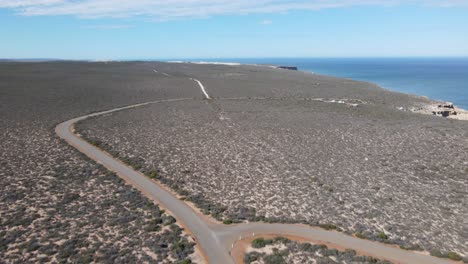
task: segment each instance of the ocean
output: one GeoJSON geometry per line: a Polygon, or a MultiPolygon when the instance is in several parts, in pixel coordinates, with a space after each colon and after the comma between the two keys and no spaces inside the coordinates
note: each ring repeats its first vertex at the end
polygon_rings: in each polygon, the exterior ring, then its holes
{"type": "Polygon", "coordinates": [[[297,66],[299,70],[340,77],[373,82],[384,88],[395,91],[424,96],[434,99],[444,101],[449,101],[462,108],[468,109],[468,58],[315,58],[267,58],[257,59],[253,58],[237,59],[221,59],[191,59],[187,61],[206,61],[229,62],[237,62],[247,64],[268,64],[290,66],[297,66]]]}

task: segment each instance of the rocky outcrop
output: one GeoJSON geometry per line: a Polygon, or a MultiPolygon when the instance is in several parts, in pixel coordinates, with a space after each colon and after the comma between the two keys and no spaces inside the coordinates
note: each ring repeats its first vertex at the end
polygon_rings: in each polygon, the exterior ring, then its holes
{"type": "Polygon", "coordinates": [[[433,110],[432,113],[433,115],[437,115],[445,117],[448,117],[453,115],[457,115],[457,112],[453,104],[448,104],[448,103],[446,104],[441,104],[437,105],[437,109],[433,110]]]}
{"type": "Polygon", "coordinates": [[[297,71],[298,69],[298,67],[292,66],[279,66],[276,68],[280,69],[293,70],[297,71]]]}
{"type": "Polygon", "coordinates": [[[459,108],[451,103],[445,102],[435,102],[435,103],[416,106],[410,108],[402,107],[397,107],[397,109],[404,111],[411,111],[417,113],[426,114],[460,120],[468,120],[468,111],[464,109],[459,108]]]}

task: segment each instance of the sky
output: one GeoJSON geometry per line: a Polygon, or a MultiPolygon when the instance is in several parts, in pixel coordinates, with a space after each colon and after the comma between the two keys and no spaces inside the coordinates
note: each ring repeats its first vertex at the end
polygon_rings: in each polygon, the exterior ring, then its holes
{"type": "Polygon", "coordinates": [[[385,0],[187,0],[0,0],[0,58],[40,58],[106,60],[157,59],[304,57],[468,57],[468,0],[385,0]]]}

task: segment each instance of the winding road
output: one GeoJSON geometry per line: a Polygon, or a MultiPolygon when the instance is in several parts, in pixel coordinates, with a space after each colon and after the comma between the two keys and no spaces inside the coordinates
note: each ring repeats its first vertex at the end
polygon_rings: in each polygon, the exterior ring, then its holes
{"type": "MultiPolygon", "coordinates": [[[[435,263],[452,263],[449,261],[433,257],[426,254],[403,250],[393,246],[354,237],[334,231],[327,231],[323,229],[304,225],[288,224],[270,224],[258,222],[232,225],[221,224],[203,215],[180,199],[168,189],[118,160],[102,150],[92,145],[74,133],[74,123],[91,117],[103,115],[151,104],[167,103],[194,99],[186,98],[178,99],[155,101],[132,105],[101,112],[86,115],[69,120],[57,125],[55,130],[58,136],[89,157],[114,172],[128,183],[139,190],[145,195],[167,209],[186,229],[195,239],[202,252],[209,263],[235,263],[230,252],[238,239],[261,235],[278,235],[299,237],[311,242],[324,243],[341,248],[353,249],[362,254],[376,257],[398,263],[430,264],[435,263]]],[[[196,79],[190,79],[198,84],[206,99],[212,99],[201,82],[196,79]]],[[[166,76],[170,75],[161,73],[166,76]]]]}

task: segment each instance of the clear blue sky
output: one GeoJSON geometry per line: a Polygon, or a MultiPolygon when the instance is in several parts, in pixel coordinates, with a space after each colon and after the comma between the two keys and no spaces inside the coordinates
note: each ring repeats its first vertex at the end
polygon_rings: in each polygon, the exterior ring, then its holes
{"type": "Polygon", "coordinates": [[[236,1],[220,0],[153,0],[84,0],[0,0],[0,58],[51,58],[74,59],[152,59],[187,58],[291,57],[394,57],[417,56],[468,56],[468,0],[427,1],[327,0],[240,0],[236,1]]]}

